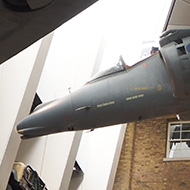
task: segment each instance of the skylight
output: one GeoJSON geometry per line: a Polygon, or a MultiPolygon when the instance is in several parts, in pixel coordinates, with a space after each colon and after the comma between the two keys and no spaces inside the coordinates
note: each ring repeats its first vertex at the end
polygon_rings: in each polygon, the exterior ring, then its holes
{"type": "MultiPolygon", "coordinates": [[[[146,48],[151,48],[152,45],[157,46],[159,37],[162,31],[170,5],[172,0],[165,0],[155,1],[147,0],[141,1],[111,0],[99,0],[99,1],[57,29],[55,30],[53,39],[43,72],[41,83],[44,81],[51,81],[48,88],[50,88],[55,91],[53,99],[69,92],[68,89],[74,90],[82,85],[92,77],[96,73],[100,70],[104,70],[109,67],[117,63],[119,56],[122,55],[126,64],[130,66],[134,64],[144,57],[142,51],[146,49],[146,54],[149,50],[146,48]],[[46,80],[43,79],[45,76],[46,80]]],[[[39,85],[39,90],[41,89],[39,85]]]]}

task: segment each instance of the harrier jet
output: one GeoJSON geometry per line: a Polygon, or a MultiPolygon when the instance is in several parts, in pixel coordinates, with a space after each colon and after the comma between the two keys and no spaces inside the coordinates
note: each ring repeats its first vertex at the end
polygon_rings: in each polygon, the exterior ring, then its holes
{"type": "Polygon", "coordinates": [[[17,131],[21,134],[23,139],[31,138],[54,133],[90,129],[128,122],[139,121],[146,119],[173,114],[177,114],[182,119],[190,119],[190,31],[189,27],[190,23],[189,19],[183,19],[190,14],[190,5],[188,1],[173,1],[163,33],[160,38],[160,48],[155,54],[137,63],[131,67],[127,66],[121,55],[117,65],[96,75],[80,89],[60,99],[40,105],[35,109],[33,113],[28,116],[17,125],[17,131]]]}
{"type": "Polygon", "coordinates": [[[162,36],[160,40],[160,51],[130,67],[126,65],[122,57],[118,61],[117,65],[107,70],[97,74],[80,89],[62,98],[49,103],[42,104],[35,109],[33,113],[20,122],[17,127],[18,132],[25,138],[29,138],[44,135],[60,132],[77,130],[92,129],[116,124],[142,120],[172,114],[181,114],[189,116],[190,104],[190,29],[176,30],[166,31],[162,36]]]}

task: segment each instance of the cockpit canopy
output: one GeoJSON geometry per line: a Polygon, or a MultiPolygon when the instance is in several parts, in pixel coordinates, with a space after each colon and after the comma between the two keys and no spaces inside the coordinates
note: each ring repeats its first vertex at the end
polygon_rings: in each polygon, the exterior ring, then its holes
{"type": "Polygon", "coordinates": [[[114,74],[120,72],[124,71],[130,68],[129,67],[129,66],[126,65],[121,55],[117,64],[117,65],[114,66],[106,70],[99,72],[91,78],[90,82],[96,80],[96,79],[100,79],[100,78],[114,74]]]}

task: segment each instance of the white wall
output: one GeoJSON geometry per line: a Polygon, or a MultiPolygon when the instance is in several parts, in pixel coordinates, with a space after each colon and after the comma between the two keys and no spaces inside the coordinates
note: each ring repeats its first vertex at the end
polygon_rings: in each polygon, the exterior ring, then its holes
{"type": "Polygon", "coordinates": [[[12,166],[14,162],[16,155],[20,142],[20,138],[18,134],[15,129],[15,124],[26,115],[29,111],[32,102],[39,78],[41,71],[42,64],[37,65],[35,61],[39,48],[40,42],[38,42],[33,45],[19,54],[13,57],[4,63],[0,67],[0,121],[0,127],[1,125],[0,137],[1,141],[0,146],[0,189],[4,190],[7,184],[12,166]]]}
{"type": "MultiPolygon", "coordinates": [[[[30,165],[33,169],[37,171],[46,184],[49,189],[67,189],[68,187],[76,155],[76,151],[78,148],[78,141],[80,140],[81,134],[79,133],[64,133],[28,140],[24,140],[22,141],[17,154],[16,160],[22,162],[27,165],[30,165]]],[[[43,52],[44,49],[48,50],[50,43],[44,47],[40,48],[39,55],[41,55],[40,52],[43,52]]],[[[46,60],[39,59],[43,62],[46,60]]],[[[41,56],[38,57],[41,58],[41,56]]]]}
{"type": "Polygon", "coordinates": [[[21,161],[27,165],[29,164],[33,169],[37,171],[40,176],[45,183],[49,190],[60,189],[66,190],[68,188],[69,184],[76,155],[76,150],[78,149],[78,145],[76,141],[80,140],[81,134],[79,133],[69,132],[71,133],[65,133],[47,136],[23,141],[20,146],[16,160],[21,161]]]}
{"type": "Polygon", "coordinates": [[[118,125],[97,129],[91,132],[87,131],[83,132],[82,138],[77,156],[77,160],[80,166],[84,173],[84,177],[83,181],[78,189],[79,190],[95,190],[99,189],[104,190],[111,190],[112,188],[120,153],[124,135],[125,133],[126,125],[118,125]]]}

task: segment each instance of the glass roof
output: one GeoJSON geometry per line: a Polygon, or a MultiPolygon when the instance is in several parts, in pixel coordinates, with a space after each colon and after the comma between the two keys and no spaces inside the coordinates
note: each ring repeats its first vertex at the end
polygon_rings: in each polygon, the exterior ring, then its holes
{"type": "Polygon", "coordinates": [[[99,0],[99,1],[55,30],[53,40],[48,55],[38,89],[39,94],[44,101],[48,101],[62,96],[78,88],[84,84],[95,74],[99,71],[103,70],[117,64],[118,56],[122,55],[127,65],[132,65],[148,54],[152,46],[158,46],[158,40],[163,28],[169,8],[172,0],[163,0],[157,1],[147,0],[141,1],[111,0],[99,0]],[[52,96],[47,98],[47,93],[52,96]]]}

